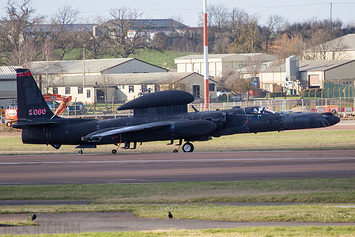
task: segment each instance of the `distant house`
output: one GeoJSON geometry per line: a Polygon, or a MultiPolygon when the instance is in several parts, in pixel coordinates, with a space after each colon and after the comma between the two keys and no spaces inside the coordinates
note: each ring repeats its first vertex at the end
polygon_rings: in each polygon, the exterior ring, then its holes
{"type": "MultiPolygon", "coordinates": [[[[214,77],[221,77],[225,71],[232,70],[241,70],[246,67],[258,64],[259,65],[265,62],[274,61],[274,56],[266,54],[258,53],[254,53],[250,54],[208,54],[209,76],[214,77]]],[[[177,64],[177,72],[191,72],[204,73],[204,60],[203,55],[190,55],[188,56],[180,57],[175,59],[175,63],[177,64]]]]}

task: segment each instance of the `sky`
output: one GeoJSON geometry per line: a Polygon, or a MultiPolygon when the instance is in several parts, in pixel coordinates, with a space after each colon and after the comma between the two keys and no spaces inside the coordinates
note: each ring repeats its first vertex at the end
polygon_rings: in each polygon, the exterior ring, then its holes
{"type": "MultiPolygon", "coordinates": [[[[36,10],[36,14],[47,15],[47,19],[59,9],[67,4],[80,11],[80,15],[81,23],[86,23],[88,19],[94,19],[97,15],[105,18],[109,18],[109,10],[124,7],[137,10],[139,12],[143,13],[143,18],[156,19],[164,19],[169,18],[178,19],[187,26],[194,27],[198,26],[199,16],[203,9],[203,0],[127,0],[124,1],[120,0],[72,0],[69,2],[65,0],[58,0],[54,1],[44,0],[32,0],[32,7],[36,10]]],[[[250,14],[258,16],[260,24],[263,25],[269,16],[277,14],[285,17],[290,23],[297,22],[303,22],[310,19],[315,19],[322,20],[330,18],[330,2],[332,2],[332,20],[340,19],[345,25],[350,24],[355,25],[355,2],[352,0],[304,0],[293,1],[285,0],[250,0],[246,1],[226,0],[206,0],[208,5],[216,5],[221,4],[231,9],[238,8],[243,10],[250,14]]],[[[8,0],[0,0],[0,17],[6,16],[5,7],[8,0]]],[[[21,2],[23,0],[14,0],[21,2]]]]}

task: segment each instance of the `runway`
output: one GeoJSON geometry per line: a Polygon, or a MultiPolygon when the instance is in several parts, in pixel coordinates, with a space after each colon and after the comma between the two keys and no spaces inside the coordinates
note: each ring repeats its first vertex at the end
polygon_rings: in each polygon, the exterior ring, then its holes
{"type": "Polygon", "coordinates": [[[167,182],[212,181],[222,181],[280,179],[332,178],[355,177],[355,152],[351,150],[328,150],[326,151],[271,151],[227,152],[195,153],[160,153],[115,155],[109,154],[89,154],[79,155],[75,154],[61,155],[32,155],[10,156],[0,156],[0,185],[17,185],[64,184],[81,183],[86,184],[101,183],[134,183],[167,182]]]}

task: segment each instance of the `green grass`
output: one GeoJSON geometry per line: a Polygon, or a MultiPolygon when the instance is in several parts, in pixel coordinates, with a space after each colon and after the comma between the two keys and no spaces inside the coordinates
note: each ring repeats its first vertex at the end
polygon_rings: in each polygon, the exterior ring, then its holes
{"type": "MultiPolygon", "coordinates": [[[[175,69],[178,67],[175,63],[175,58],[193,54],[197,54],[195,53],[185,52],[163,51],[162,52],[153,50],[145,49],[140,49],[135,51],[137,52],[134,54],[129,55],[129,58],[135,58],[149,63],[158,66],[169,69],[175,69]]],[[[82,53],[83,53],[82,49],[78,48],[73,50],[64,56],[63,60],[71,60],[82,59],[82,53]]],[[[102,58],[114,58],[111,56],[107,55],[102,58]]],[[[91,58],[87,58],[85,59],[89,59],[91,58]]]]}
{"type": "Polygon", "coordinates": [[[219,221],[248,222],[313,222],[342,223],[351,223],[355,222],[355,205],[351,206],[347,206],[338,204],[313,204],[273,206],[251,205],[240,206],[236,205],[188,204],[179,205],[175,204],[149,205],[141,205],[137,204],[127,205],[111,204],[109,205],[52,205],[4,206],[0,206],[0,213],[4,214],[27,213],[34,212],[39,215],[42,213],[57,213],[80,212],[125,212],[130,211],[136,214],[137,217],[144,218],[167,218],[167,212],[170,211],[173,215],[175,219],[194,220],[219,221]]]}
{"type": "MultiPolygon", "coordinates": [[[[321,227],[311,226],[299,227],[301,226],[293,227],[282,227],[274,226],[272,227],[250,227],[226,229],[200,229],[194,230],[178,229],[180,230],[172,229],[165,230],[143,231],[121,232],[82,233],[68,234],[50,234],[32,235],[30,236],[53,237],[61,236],[64,237],[91,237],[95,236],[102,237],[117,237],[145,237],[149,236],[151,237],[174,236],[178,237],[182,236],[187,237],[194,236],[199,236],[208,237],[212,236],[217,237],[242,237],[260,236],[264,237],[281,236],[309,236],[313,237],[338,236],[346,237],[354,236],[355,226],[327,226],[321,227]]],[[[16,236],[14,235],[2,235],[5,236],[16,236]]]]}
{"type": "Polygon", "coordinates": [[[0,186],[0,200],[56,200],[79,199],[91,200],[97,204],[125,204],[129,203],[133,204],[146,203],[219,203],[250,202],[254,203],[261,202],[300,203],[355,203],[355,178],[343,178],[339,179],[315,179],[293,180],[269,180],[202,182],[160,183],[134,184],[91,184],[87,185],[81,184],[49,185],[0,186]]]}
{"type": "MultiPolygon", "coordinates": [[[[313,130],[299,130],[279,132],[272,132],[253,134],[239,134],[217,138],[213,138],[212,141],[200,142],[195,142],[195,152],[208,152],[215,151],[219,152],[226,151],[244,151],[267,150],[335,150],[340,150],[345,149],[350,150],[355,149],[355,130],[337,130],[315,129],[313,130]]],[[[55,150],[52,146],[29,144],[22,144],[20,136],[14,137],[2,137],[0,132],[0,149],[2,154],[22,154],[75,153],[74,146],[64,145],[59,150],[55,150]]],[[[136,150],[129,150],[119,149],[117,153],[146,153],[171,152],[176,146],[167,146],[167,140],[160,142],[143,143],[143,145],[138,145],[136,150]]],[[[102,145],[95,149],[85,149],[84,153],[109,153],[116,146],[112,145],[102,145]]]]}

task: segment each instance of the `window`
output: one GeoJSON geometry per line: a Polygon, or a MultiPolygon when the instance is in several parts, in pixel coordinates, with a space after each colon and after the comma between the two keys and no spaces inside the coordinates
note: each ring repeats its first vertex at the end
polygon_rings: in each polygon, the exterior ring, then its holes
{"type": "Polygon", "coordinates": [[[83,87],[78,87],[78,94],[83,94],[83,87]]]}
{"type": "Polygon", "coordinates": [[[58,94],[58,88],[57,87],[53,87],[53,94],[58,94]]]}
{"type": "Polygon", "coordinates": [[[193,96],[196,98],[194,99],[200,98],[200,86],[198,85],[193,85],[193,96]]]}
{"type": "Polygon", "coordinates": [[[129,86],[129,93],[134,93],[134,86],[129,86]]]}
{"type": "Polygon", "coordinates": [[[91,90],[88,89],[87,92],[87,98],[90,98],[91,96],[91,90]]]}
{"type": "Polygon", "coordinates": [[[70,94],[70,87],[65,87],[65,94],[70,94]]]}
{"type": "Polygon", "coordinates": [[[215,91],[215,84],[211,83],[209,85],[209,91],[215,91]]]}

